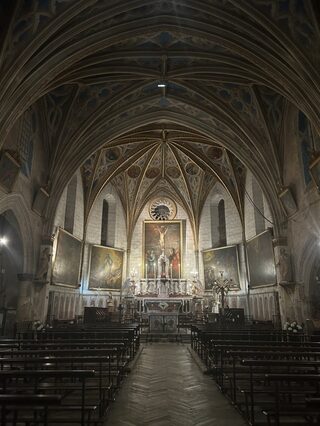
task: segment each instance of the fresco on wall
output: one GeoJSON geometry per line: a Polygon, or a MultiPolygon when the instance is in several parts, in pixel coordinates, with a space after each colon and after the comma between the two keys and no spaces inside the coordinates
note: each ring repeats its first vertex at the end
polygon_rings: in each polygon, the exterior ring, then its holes
{"type": "Polygon", "coordinates": [[[214,281],[220,277],[220,272],[223,272],[223,278],[233,281],[234,285],[240,288],[239,271],[239,266],[237,246],[229,246],[223,247],[206,250],[202,251],[204,272],[205,285],[205,289],[207,290],[211,289],[214,281]]]}
{"type": "Polygon", "coordinates": [[[123,260],[124,254],[123,250],[103,246],[93,245],[91,248],[90,269],[89,278],[89,289],[95,290],[104,289],[115,289],[120,290],[122,283],[123,260]]]}
{"type": "Polygon", "coordinates": [[[52,273],[52,284],[61,285],[75,288],[79,287],[79,275],[81,259],[82,241],[78,239],[71,234],[62,229],[59,229],[55,256],[52,273]]]}
{"type": "Polygon", "coordinates": [[[271,231],[267,230],[251,239],[247,243],[247,250],[249,270],[250,280],[250,287],[257,287],[270,284],[276,284],[276,273],[271,231]]]}
{"type": "Polygon", "coordinates": [[[182,238],[181,234],[182,230],[181,225],[181,221],[144,221],[144,249],[143,253],[144,263],[144,276],[148,278],[162,277],[179,278],[181,277],[181,244],[182,238]]]}

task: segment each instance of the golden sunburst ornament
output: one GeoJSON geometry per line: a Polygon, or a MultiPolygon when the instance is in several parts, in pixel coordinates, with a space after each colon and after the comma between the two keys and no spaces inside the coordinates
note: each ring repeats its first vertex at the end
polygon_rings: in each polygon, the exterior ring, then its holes
{"type": "Polygon", "coordinates": [[[177,210],[176,204],[170,199],[166,197],[160,197],[162,198],[157,198],[151,201],[150,205],[149,206],[149,211],[150,217],[154,220],[171,220],[175,218],[177,210]]]}

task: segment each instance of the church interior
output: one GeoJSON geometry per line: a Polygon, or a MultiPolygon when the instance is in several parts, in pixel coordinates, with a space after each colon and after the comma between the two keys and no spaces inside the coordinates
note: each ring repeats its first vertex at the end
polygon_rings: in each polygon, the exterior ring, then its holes
{"type": "Polygon", "coordinates": [[[0,0],[0,367],[0,390],[0,416],[2,425],[199,425],[300,425],[319,424],[320,292],[320,1],[310,0],[0,0]],[[53,387],[46,391],[24,384],[29,370],[53,387]],[[166,407],[173,403],[167,393],[183,380],[187,383],[166,415],[166,407]],[[137,395],[148,381],[152,416],[137,395]],[[75,404],[64,397],[66,376],[73,383],[75,404]],[[99,386],[89,371],[100,370],[99,386]],[[52,357],[50,367],[36,355],[52,357]],[[187,392],[194,383],[199,383],[199,391],[187,392]],[[84,403],[84,383],[89,402],[84,403]],[[189,414],[182,409],[189,400],[189,414]],[[159,382],[169,387],[165,394],[159,382]],[[157,376],[146,375],[152,369],[157,376]]]}

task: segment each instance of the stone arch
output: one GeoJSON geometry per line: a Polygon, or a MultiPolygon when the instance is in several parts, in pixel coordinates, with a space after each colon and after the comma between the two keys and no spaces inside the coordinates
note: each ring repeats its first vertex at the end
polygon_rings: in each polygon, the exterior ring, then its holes
{"type": "MultiPolygon", "coordinates": [[[[65,167],[66,155],[65,159],[61,158],[60,170],[65,172],[57,174],[58,178],[54,181],[55,195],[50,197],[47,210],[49,218],[48,225],[52,222],[52,213],[55,209],[55,205],[66,184],[70,179],[74,171],[96,150],[102,147],[106,140],[110,139],[114,139],[130,131],[140,127],[164,121],[178,125],[186,126],[192,130],[199,132],[212,139],[223,141],[228,144],[227,148],[231,150],[251,171],[258,181],[263,191],[271,211],[275,224],[275,233],[281,234],[283,231],[280,224],[283,220],[284,214],[281,204],[277,196],[278,190],[277,183],[272,173],[268,173],[268,165],[261,167],[262,156],[259,157],[261,161],[257,161],[257,152],[254,158],[247,152],[239,148],[241,144],[235,143],[232,139],[221,132],[213,129],[212,125],[198,117],[192,116],[186,112],[185,114],[169,111],[144,112],[143,109],[137,111],[137,115],[132,116],[124,121],[114,121],[104,132],[90,137],[95,142],[90,145],[88,139],[88,143],[82,151],[81,157],[75,156],[71,159],[69,158],[68,167],[65,167]]],[[[106,178],[106,184],[114,177],[114,173],[106,178]]],[[[89,135],[84,135],[81,143],[85,143],[89,135]]]]}
{"type": "Polygon", "coordinates": [[[35,269],[35,255],[34,236],[33,232],[34,226],[32,226],[30,215],[30,211],[22,195],[14,193],[16,194],[9,194],[5,197],[0,200],[0,215],[7,211],[11,211],[18,223],[22,240],[24,257],[23,262],[23,273],[28,274],[33,274],[35,269]]]}
{"type": "MultiPolygon", "coordinates": [[[[151,27],[156,31],[173,29],[179,31],[183,31],[189,35],[222,42],[224,46],[238,52],[246,59],[247,70],[249,74],[256,72],[256,63],[259,63],[260,70],[271,69],[271,73],[274,77],[272,84],[278,86],[280,91],[284,92],[290,96],[290,92],[294,92],[297,102],[303,97],[298,88],[302,87],[302,92],[307,86],[306,80],[298,73],[301,68],[301,52],[294,43],[290,42],[288,37],[283,37],[280,31],[266,33],[264,37],[269,49],[261,48],[261,43],[256,47],[253,42],[248,47],[243,41],[244,37],[236,37],[240,31],[238,19],[230,13],[228,20],[236,31],[228,31],[222,38],[215,22],[211,25],[200,19],[187,19],[183,16],[179,16],[179,27],[175,16],[141,17],[137,19],[136,24],[124,25],[119,29],[117,25],[113,30],[106,27],[103,39],[107,47],[115,36],[122,39],[135,37],[137,32],[141,33],[151,27]],[[280,87],[284,76],[290,76],[286,87],[280,87]],[[276,68],[273,62],[282,56],[282,61],[276,68]],[[281,43],[273,43],[276,37],[281,43]],[[298,80],[300,84],[292,84],[298,80]]],[[[48,59],[40,71],[39,77],[35,84],[31,98],[35,98],[43,87],[45,82],[49,85],[57,75],[56,63],[60,64],[59,71],[61,76],[66,71],[72,62],[81,59],[96,49],[98,51],[103,49],[104,45],[99,38],[95,40],[90,37],[90,45],[89,40],[76,43],[76,34],[83,25],[77,25],[78,29],[72,27],[68,34],[72,34],[73,40],[60,38],[60,42],[64,42],[72,52],[65,63],[66,53],[62,46],[50,52],[48,59]]],[[[42,43],[46,42],[49,36],[54,38],[56,25],[50,25],[51,29],[46,29],[46,38],[40,33],[36,34],[32,49],[25,49],[22,56],[24,65],[31,59],[37,60],[37,51],[42,52],[42,43]]],[[[18,78],[22,67],[20,55],[19,54],[7,72],[12,72],[14,77],[11,90],[18,96],[17,81],[21,84],[21,79],[26,84],[22,78],[18,78]]],[[[261,22],[268,28],[268,17],[264,17],[249,6],[249,11],[241,5],[242,13],[249,14],[251,19],[254,17],[261,22]]],[[[251,28],[246,29],[249,33],[252,40],[260,40],[261,33],[254,24],[251,28]]],[[[91,25],[96,25],[109,10],[104,10],[96,18],[91,20],[91,25]]],[[[131,9],[126,2],[119,5],[119,9],[125,11],[130,16],[131,9]]],[[[206,4],[206,13],[212,15],[213,12],[220,17],[219,11],[206,4]]],[[[310,77],[316,77],[316,71],[308,64],[307,70],[310,77]]],[[[189,5],[197,10],[200,5],[196,2],[189,2],[189,5]]],[[[115,18],[118,13],[110,8],[109,13],[115,18]]],[[[309,110],[318,110],[311,100],[309,110]]],[[[18,114],[19,108],[8,117],[8,123],[12,115],[18,114]]],[[[312,93],[307,93],[306,105],[308,105],[308,97],[312,98],[312,93]]],[[[26,103],[27,99],[23,97],[20,105],[26,103]]],[[[82,24],[87,26],[88,22],[84,19],[82,24]]],[[[85,10],[79,7],[80,12],[85,10]]]]}

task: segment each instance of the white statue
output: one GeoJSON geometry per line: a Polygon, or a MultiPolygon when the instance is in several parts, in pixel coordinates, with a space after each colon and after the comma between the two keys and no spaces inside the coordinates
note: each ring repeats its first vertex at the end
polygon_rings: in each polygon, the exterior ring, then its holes
{"type": "Polygon", "coordinates": [[[158,278],[169,278],[169,260],[167,256],[165,255],[164,251],[164,249],[158,259],[158,278]]]}

